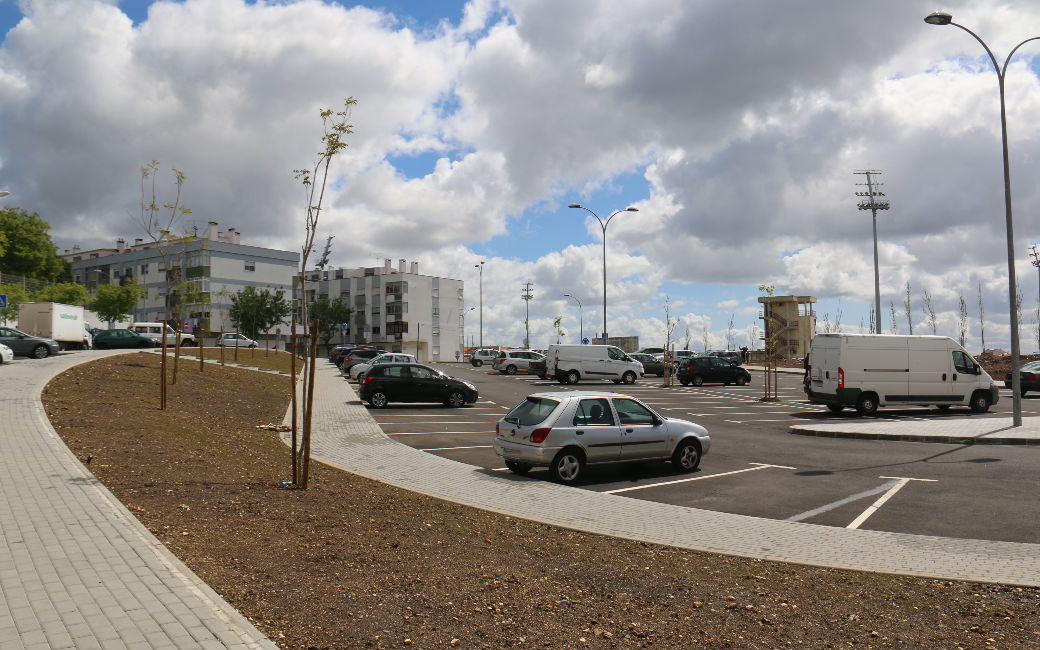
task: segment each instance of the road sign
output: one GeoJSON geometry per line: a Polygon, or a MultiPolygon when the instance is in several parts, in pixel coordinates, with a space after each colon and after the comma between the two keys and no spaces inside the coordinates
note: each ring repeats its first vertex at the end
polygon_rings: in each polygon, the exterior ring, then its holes
{"type": "Polygon", "coordinates": [[[590,341],[588,337],[586,337],[582,339],[582,344],[588,345],[590,341]]]}
{"type": "Polygon", "coordinates": [[[5,294],[0,294],[0,308],[6,308],[7,306],[7,295],[5,294]]]}

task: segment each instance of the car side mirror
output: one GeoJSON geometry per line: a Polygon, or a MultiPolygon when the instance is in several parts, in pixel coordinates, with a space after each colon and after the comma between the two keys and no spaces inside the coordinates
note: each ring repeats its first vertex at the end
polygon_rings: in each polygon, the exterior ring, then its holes
{"type": "Polygon", "coordinates": [[[654,426],[659,426],[664,423],[663,422],[660,418],[655,415],[652,420],[653,427],[654,426]]]}

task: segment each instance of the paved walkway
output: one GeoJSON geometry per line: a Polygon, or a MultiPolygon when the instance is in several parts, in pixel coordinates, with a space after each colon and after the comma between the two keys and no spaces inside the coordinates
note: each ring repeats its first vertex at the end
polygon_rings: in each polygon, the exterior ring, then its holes
{"type": "Polygon", "coordinates": [[[49,424],[41,403],[41,389],[52,377],[81,362],[113,353],[90,351],[62,355],[38,361],[28,360],[0,366],[0,474],[3,483],[0,499],[0,648],[135,648],[277,648],[248,621],[177,559],[74,457],[49,424]]]}
{"type": "Polygon", "coordinates": [[[729,514],[658,503],[557,485],[546,481],[490,471],[432,455],[390,440],[379,428],[333,365],[321,362],[316,369],[315,414],[312,448],[315,459],[360,475],[442,499],[562,527],[697,550],[829,567],[962,580],[1040,586],[1040,544],[945,538],[865,530],[855,530],[729,514]]]}

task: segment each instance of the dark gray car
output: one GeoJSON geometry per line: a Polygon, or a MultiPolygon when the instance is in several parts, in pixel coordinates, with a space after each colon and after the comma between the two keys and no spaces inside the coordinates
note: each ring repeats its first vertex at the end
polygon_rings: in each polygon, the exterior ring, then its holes
{"type": "Polygon", "coordinates": [[[34,336],[9,327],[0,327],[0,342],[9,347],[15,355],[24,356],[40,359],[56,354],[60,351],[59,343],[52,339],[34,336]]]}
{"type": "Polygon", "coordinates": [[[650,375],[665,376],[665,362],[660,358],[652,354],[644,353],[629,353],[628,356],[637,361],[643,364],[645,375],[650,375]]]}

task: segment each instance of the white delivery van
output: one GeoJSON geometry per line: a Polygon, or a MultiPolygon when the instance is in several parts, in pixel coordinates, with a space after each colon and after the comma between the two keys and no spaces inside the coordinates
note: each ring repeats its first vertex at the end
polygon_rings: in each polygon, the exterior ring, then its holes
{"type": "Polygon", "coordinates": [[[961,346],[948,337],[846,334],[817,334],[813,340],[809,357],[809,381],[805,387],[810,403],[827,405],[835,413],[847,406],[855,407],[860,415],[873,416],[879,406],[902,405],[934,405],[944,410],[951,405],[967,405],[975,412],[984,412],[999,399],[998,389],[989,375],[961,346]]]}
{"type": "MultiPolygon", "coordinates": [[[[173,347],[177,345],[177,341],[178,333],[170,325],[166,324],[164,329],[162,322],[134,322],[129,329],[145,337],[151,338],[157,347],[162,347],[163,330],[165,329],[166,341],[167,347],[173,347]]],[[[180,345],[183,347],[190,347],[198,344],[195,338],[192,334],[180,333],[180,345]]]]}
{"type": "Polygon", "coordinates": [[[26,302],[19,305],[18,316],[18,327],[24,332],[35,336],[52,339],[58,342],[62,349],[90,349],[92,341],[89,328],[85,326],[84,307],[52,302],[26,302]]]}
{"type": "Polygon", "coordinates": [[[561,383],[576,384],[583,379],[597,379],[610,380],[616,383],[632,384],[639,378],[643,377],[644,371],[642,364],[628,357],[626,353],[616,346],[600,345],[550,344],[545,357],[546,367],[546,378],[555,378],[561,383]]]}

